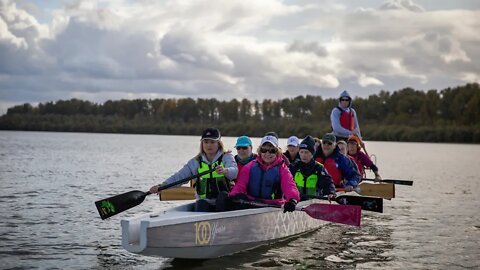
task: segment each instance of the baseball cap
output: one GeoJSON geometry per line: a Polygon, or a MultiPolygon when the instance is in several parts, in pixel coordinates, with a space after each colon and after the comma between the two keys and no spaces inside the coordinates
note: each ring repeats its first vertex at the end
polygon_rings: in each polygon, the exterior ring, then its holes
{"type": "Polygon", "coordinates": [[[260,145],[264,145],[266,143],[271,143],[274,147],[278,147],[278,139],[276,137],[269,135],[265,136],[264,136],[261,141],[260,145]]]}
{"type": "Polygon", "coordinates": [[[221,136],[220,132],[218,129],[214,128],[208,128],[204,130],[202,134],[201,140],[207,139],[216,140],[220,140],[221,136]]]}
{"type": "Polygon", "coordinates": [[[300,140],[296,136],[292,136],[287,139],[287,146],[295,146],[295,147],[299,145],[300,144],[300,140]]]}
{"type": "Polygon", "coordinates": [[[277,133],[273,131],[269,131],[271,132],[267,132],[264,136],[273,136],[278,139],[279,137],[277,133]]]}
{"type": "Polygon", "coordinates": [[[336,138],[334,134],[330,133],[326,133],[322,138],[322,142],[328,141],[331,142],[335,143],[336,142],[336,138]]]}
{"type": "Polygon", "coordinates": [[[238,136],[236,143],[234,147],[241,147],[252,146],[252,142],[251,139],[247,136],[240,136],[239,138],[238,136]]]}

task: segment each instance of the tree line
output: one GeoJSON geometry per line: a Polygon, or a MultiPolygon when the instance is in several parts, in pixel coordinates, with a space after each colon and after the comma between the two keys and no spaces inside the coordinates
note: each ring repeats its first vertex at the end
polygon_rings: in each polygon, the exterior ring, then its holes
{"type": "MultiPolygon", "coordinates": [[[[293,135],[302,137],[308,134],[319,137],[331,130],[330,121],[330,111],[339,103],[337,98],[324,99],[320,96],[307,95],[276,100],[266,99],[262,101],[238,100],[221,101],[214,99],[194,99],[190,98],[166,99],[109,100],[102,104],[76,99],[52,101],[33,106],[27,103],[9,108],[6,114],[0,117],[0,130],[83,132],[197,135],[206,127],[213,126],[219,128],[224,136],[260,136],[269,131],[276,131],[282,137],[293,135]]],[[[480,90],[478,82],[452,88],[424,91],[406,88],[391,93],[386,91],[363,98],[357,97],[353,99],[353,106],[357,112],[363,137],[367,140],[436,142],[457,142],[480,143],[480,90]]]]}

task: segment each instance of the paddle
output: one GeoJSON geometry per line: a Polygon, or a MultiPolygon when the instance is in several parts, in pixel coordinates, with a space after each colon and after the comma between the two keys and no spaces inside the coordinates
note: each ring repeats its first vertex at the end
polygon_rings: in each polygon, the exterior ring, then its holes
{"type": "MultiPolygon", "coordinates": [[[[135,190],[128,192],[114,196],[101,200],[95,202],[96,207],[101,218],[105,219],[127,210],[140,204],[144,201],[145,197],[151,194],[150,192],[143,192],[139,190],[135,190]]],[[[174,186],[180,185],[209,173],[210,173],[216,170],[213,167],[212,169],[171,183],[164,185],[160,185],[158,191],[164,190],[174,186]]]]}
{"type": "Polygon", "coordinates": [[[386,199],[390,199],[395,197],[395,185],[391,183],[376,183],[374,184],[370,183],[362,182],[358,185],[360,189],[358,193],[363,196],[371,196],[380,197],[386,199]]]}
{"type": "Polygon", "coordinates": [[[369,155],[366,149],[364,142],[361,140],[360,141],[360,145],[363,150],[364,150],[366,155],[369,156],[369,155]]]}
{"type": "MultiPolygon", "coordinates": [[[[296,207],[296,211],[303,211],[313,218],[331,222],[343,224],[356,226],[360,226],[361,216],[361,207],[354,205],[322,204],[324,203],[314,203],[304,207],[296,207]]],[[[238,203],[250,205],[258,207],[266,207],[283,208],[282,206],[274,204],[270,204],[258,202],[242,200],[237,200],[238,203]]]]}
{"type": "MultiPolygon", "coordinates": [[[[359,187],[354,189],[354,191],[358,194],[362,195],[363,196],[370,196],[379,197],[387,199],[390,199],[395,197],[395,189],[394,185],[390,183],[376,184],[362,182],[357,186],[359,187]]],[[[345,191],[344,188],[338,188],[335,190],[340,191],[345,191]]]]}
{"type": "Polygon", "coordinates": [[[161,201],[184,200],[194,200],[195,198],[195,188],[193,187],[188,187],[182,186],[180,187],[172,188],[162,191],[159,197],[161,201]]]}
{"type": "MultiPolygon", "coordinates": [[[[376,197],[362,196],[342,194],[336,196],[334,200],[339,204],[344,205],[352,205],[361,206],[362,211],[363,210],[376,212],[383,213],[383,199],[376,197]]],[[[312,196],[307,197],[314,198],[324,200],[328,200],[328,197],[312,196]]]]}
{"type": "Polygon", "coordinates": [[[413,181],[409,180],[405,180],[391,179],[383,179],[379,181],[375,180],[376,179],[366,178],[362,178],[362,180],[378,182],[393,183],[393,184],[406,185],[411,186],[413,185],[413,181]]]}

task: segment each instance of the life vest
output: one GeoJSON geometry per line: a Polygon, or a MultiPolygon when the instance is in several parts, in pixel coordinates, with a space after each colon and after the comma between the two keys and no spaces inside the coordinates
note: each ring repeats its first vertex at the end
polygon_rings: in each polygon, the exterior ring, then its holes
{"type": "Polygon", "coordinates": [[[347,112],[338,106],[336,107],[341,111],[340,120],[340,125],[344,128],[349,130],[352,131],[354,130],[354,125],[355,121],[352,109],[349,110],[349,112],[347,112]]]}
{"type": "MultiPolygon", "coordinates": [[[[318,171],[316,168],[313,172],[313,173],[307,176],[301,173],[300,167],[295,171],[294,175],[294,179],[300,194],[307,195],[316,196],[316,186],[318,179],[318,171]],[[306,176],[306,181],[305,179],[306,176]]],[[[323,166],[318,162],[317,161],[315,167],[319,166],[323,166]]]]}
{"type": "Polygon", "coordinates": [[[238,155],[235,156],[235,160],[237,164],[238,171],[238,175],[239,175],[242,168],[251,161],[255,159],[256,159],[256,155],[254,154],[253,154],[249,156],[247,161],[243,163],[242,162],[238,156],[238,155]]]}
{"type": "Polygon", "coordinates": [[[265,199],[277,199],[283,196],[280,185],[280,172],[279,167],[283,162],[264,171],[256,161],[250,169],[250,175],[247,190],[247,194],[256,198],[265,199]]]}
{"type": "MultiPolygon", "coordinates": [[[[230,191],[230,184],[224,175],[219,174],[215,171],[210,173],[202,176],[197,181],[195,185],[196,191],[200,198],[205,199],[213,199],[217,197],[220,191],[230,191]]],[[[213,168],[219,165],[224,165],[222,161],[223,155],[221,155],[217,160],[210,165],[202,161],[199,161],[198,173],[200,174],[213,168]]]]}
{"type": "Polygon", "coordinates": [[[334,158],[329,157],[329,158],[324,159],[321,157],[317,157],[315,160],[323,165],[332,178],[335,187],[343,187],[343,178],[344,178],[342,173],[338,167],[336,162],[334,158]]]}
{"type": "Polygon", "coordinates": [[[365,167],[363,163],[359,157],[358,159],[358,155],[348,155],[348,157],[354,161],[357,166],[358,169],[360,174],[361,175],[363,176],[364,175],[365,167]]]}

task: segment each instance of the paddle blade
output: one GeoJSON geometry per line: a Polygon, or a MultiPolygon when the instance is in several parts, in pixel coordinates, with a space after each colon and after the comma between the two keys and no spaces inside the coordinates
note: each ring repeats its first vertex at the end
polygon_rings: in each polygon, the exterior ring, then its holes
{"type": "Polygon", "coordinates": [[[179,187],[177,188],[172,188],[164,190],[160,193],[160,199],[161,201],[182,200],[194,200],[195,198],[195,189],[192,187],[179,187]]]}
{"type": "Polygon", "coordinates": [[[376,212],[383,213],[383,200],[382,198],[374,197],[363,196],[345,195],[340,195],[335,198],[335,201],[340,204],[345,205],[356,205],[361,206],[362,210],[371,211],[376,212]]]}
{"type": "Polygon", "coordinates": [[[356,226],[360,226],[361,218],[361,206],[342,205],[330,204],[314,203],[307,206],[301,209],[301,210],[306,212],[310,217],[317,219],[343,224],[356,226]]]}
{"type": "Polygon", "coordinates": [[[138,205],[142,203],[147,195],[150,194],[137,190],[132,191],[117,195],[106,199],[100,200],[95,202],[96,207],[101,218],[104,219],[108,218],[122,212],[138,205]]]}
{"type": "Polygon", "coordinates": [[[395,197],[395,185],[391,183],[375,183],[375,184],[363,182],[359,185],[360,189],[359,194],[365,196],[372,196],[379,197],[387,199],[390,199],[395,197]]]}
{"type": "MultiPolygon", "coordinates": [[[[380,183],[384,182],[385,183],[389,183],[402,185],[406,185],[411,186],[413,185],[413,181],[409,180],[390,179],[384,179],[378,182],[380,182],[380,183]]],[[[362,178],[362,180],[371,181],[376,181],[375,179],[367,178],[362,178]]]]}
{"type": "Polygon", "coordinates": [[[412,186],[413,185],[413,181],[409,180],[403,180],[389,179],[385,179],[381,181],[383,182],[397,184],[401,185],[405,185],[412,186]]]}

